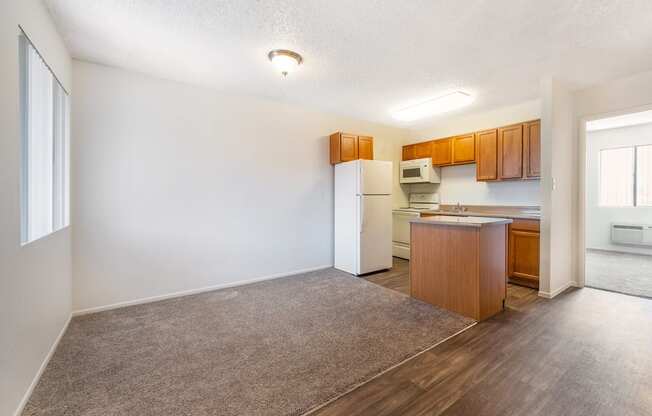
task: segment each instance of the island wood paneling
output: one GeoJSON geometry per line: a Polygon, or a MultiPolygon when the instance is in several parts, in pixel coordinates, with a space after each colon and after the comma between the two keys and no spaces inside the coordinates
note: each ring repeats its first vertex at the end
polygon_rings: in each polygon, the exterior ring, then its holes
{"type": "Polygon", "coordinates": [[[478,255],[478,228],[434,225],[412,223],[411,228],[411,239],[410,254],[411,295],[416,298],[432,304],[475,319],[479,316],[478,285],[477,277],[479,256],[478,255]],[[465,250],[458,249],[466,246],[465,250]]]}
{"type": "Polygon", "coordinates": [[[485,225],[477,227],[411,223],[411,239],[410,284],[412,296],[426,302],[477,320],[483,320],[501,311],[506,294],[506,266],[505,262],[506,236],[506,228],[504,224],[485,225]]]}
{"type": "Polygon", "coordinates": [[[484,319],[493,315],[498,311],[503,309],[506,296],[505,263],[507,244],[499,244],[496,242],[503,242],[507,241],[507,226],[503,225],[494,225],[492,226],[485,226],[480,229],[479,238],[479,292],[482,296],[479,296],[479,316],[484,319]]]}

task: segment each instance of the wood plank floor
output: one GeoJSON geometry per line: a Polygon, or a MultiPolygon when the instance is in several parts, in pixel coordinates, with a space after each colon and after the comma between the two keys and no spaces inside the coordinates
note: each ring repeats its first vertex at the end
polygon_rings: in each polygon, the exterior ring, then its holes
{"type": "MultiPolygon", "coordinates": [[[[572,289],[552,300],[538,298],[535,291],[510,285],[508,292],[508,309],[496,317],[480,323],[454,338],[386,373],[314,413],[321,416],[342,415],[447,415],[585,415],[589,416],[608,415],[652,415],[652,300],[633,297],[589,288],[572,289]]],[[[396,261],[395,270],[366,277],[371,281],[402,292],[407,292],[407,262],[396,261]]]]}

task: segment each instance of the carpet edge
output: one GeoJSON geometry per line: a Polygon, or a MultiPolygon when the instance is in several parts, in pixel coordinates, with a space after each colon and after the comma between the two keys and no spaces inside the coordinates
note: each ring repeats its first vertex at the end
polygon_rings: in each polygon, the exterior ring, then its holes
{"type": "Polygon", "coordinates": [[[354,391],[363,386],[396,368],[431,350],[445,342],[459,335],[478,324],[477,320],[466,327],[447,337],[399,362],[382,371],[370,378],[353,386],[345,392],[338,394],[322,403],[315,406],[303,412],[300,411],[295,413],[291,413],[291,415],[304,416],[308,416],[312,414],[354,391]]]}

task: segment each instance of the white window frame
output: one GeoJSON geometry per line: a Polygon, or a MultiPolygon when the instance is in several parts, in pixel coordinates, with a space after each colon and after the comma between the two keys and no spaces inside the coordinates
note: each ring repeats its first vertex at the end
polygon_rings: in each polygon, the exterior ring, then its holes
{"type": "MultiPolygon", "coordinates": [[[[639,176],[639,150],[642,148],[648,148],[652,149],[652,144],[645,144],[641,145],[635,145],[635,157],[634,161],[635,171],[634,187],[635,191],[634,195],[635,207],[652,207],[652,204],[643,204],[639,199],[639,184],[641,180],[639,176]]],[[[652,166],[648,166],[648,170],[652,173],[652,166]]],[[[651,178],[647,180],[652,180],[651,178]]]]}
{"type": "MultiPolygon", "coordinates": [[[[19,43],[20,95],[21,140],[20,203],[21,224],[20,245],[25,245],[70,226],[69,213],[70,200],[69,171],[69,155],[70,115],[69,94],[61,84],[52,70],[21,27],[18,41],[19,43]],[[48,91],[43,92],[50,96],[44,101],[39,101],[48,119],[36,129],[37,133],[32,130],[37,125],[30,120],[30,113],[35,109],[30,102],[32,95],[30,79],[36,74],[41,86],[51,83],[48,91]],[[47,181],[30,182],[30,173],[36,172],[47,181]],[[35,58],[41,61],[32,68],[30,62],[34,66],[35,58]],[[33,146],[46,144],[46,148],[33,146]],[[32,229],[31,222],[37,224],[32,229]],[[53,101],[48,105],[49,98],[53,101]]],[[[42,117],[44,113],[36,111],[36,116],[42,117]]]]}

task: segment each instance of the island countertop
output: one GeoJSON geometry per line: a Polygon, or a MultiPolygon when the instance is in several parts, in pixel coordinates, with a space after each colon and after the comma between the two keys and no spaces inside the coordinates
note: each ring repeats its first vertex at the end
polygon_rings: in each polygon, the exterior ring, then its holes
{"type": "Polygon", "coordinates": [[[415,223],[452,226],[481,227],[489,225],[506,224],[512,223],[513,219],[488,217],[460,216],[437,215],[435,216],[420,217],[410,220],[411,223],[415,223]]]}

